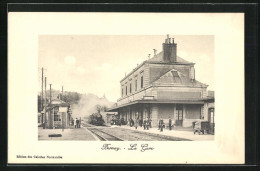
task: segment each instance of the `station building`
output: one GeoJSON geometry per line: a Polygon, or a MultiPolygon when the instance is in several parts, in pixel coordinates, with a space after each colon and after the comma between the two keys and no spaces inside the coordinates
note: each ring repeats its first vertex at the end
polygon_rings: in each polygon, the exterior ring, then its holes
{"type": "Polygon", "coordinates": [[[44,117],[45,123],[45,127],[48,128],[52,129],[55,128],[69,128],[72,117],[71,119],[71,113],[70,104],[63,101],[59,99],[55,99],[51,101],[44,110],[45,110],[46,116],[44,117]]]}
{"type": "Polygon", "coordinates": [[[167,37],[162,45],[163,51],[157,54],[156,50],[154,48],[154,56],[151,58],[143,62],[133,70],[120,81],[121,87],[121,96],[113,107],[108,110],[110,112],[116,112],[127,121],[138,118],[141,126],[144,119],[151,118],[152,122],[152,127],[157,126],[160,118],[167,120],[170,118],[175,121],[176,126],[191,127],[193,122],[201,119],[210,120],[209,114],[212,110],[209,111],[209,106],[214,108],[214,97],[208,96],[207,85],[196,80],[195,74],[194,63],[187,61],[177,56],[177,45],[174,41],[174,38],[169,38],[168,34],[167,37]]]}

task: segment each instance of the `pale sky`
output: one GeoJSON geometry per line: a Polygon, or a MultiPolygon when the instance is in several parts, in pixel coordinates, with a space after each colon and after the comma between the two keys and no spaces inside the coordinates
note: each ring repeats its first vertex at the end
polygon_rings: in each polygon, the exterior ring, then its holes
{"type": "MultiPolygon", "coordinates": [[[[61,90],[61,86],[63,85],[65,91],[76,91],[80,93],[92,93],[98,95],[100,98],[104,93],[108,100],[116,102],[116,101],[120,96],[120,80],[125,76],[125,72],[128,73],[132,71],[137,65],[148,59],[148,54],[153,55],[153,49],[157,49],[157,53],[162,52],[162,45],[167,35],[144,36],[138,35],[125,36],[121,35],[73,35],[69,36],[53,35],[41,35],[39,38],[39,68],[44,67],[45,74],[47,77],[47,84],[51,84],[54,89],[61,90]]],[[[214,90],[214,36],[212,35],[195,36],[181,35],[170,35],[170,37],[174,37],[177,44],[177,55],[185,60],[196,63],[195,65],[196,79],[201,82],[209,85],[208,90],[214,90]]]]}

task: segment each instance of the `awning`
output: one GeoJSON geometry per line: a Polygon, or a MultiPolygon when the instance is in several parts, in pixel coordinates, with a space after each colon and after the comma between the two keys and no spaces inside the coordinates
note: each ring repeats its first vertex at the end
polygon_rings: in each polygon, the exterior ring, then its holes
{"type": "Polygon", "coordinates": [[[139,100],[131,102],[124,104],[111,108],[108,109],[107,112],[115,112],[119,110],[119,109],[124,107],[133,105],[138,104],[204,104],[203,99],[179,99],[177,100],[139,100]]]}

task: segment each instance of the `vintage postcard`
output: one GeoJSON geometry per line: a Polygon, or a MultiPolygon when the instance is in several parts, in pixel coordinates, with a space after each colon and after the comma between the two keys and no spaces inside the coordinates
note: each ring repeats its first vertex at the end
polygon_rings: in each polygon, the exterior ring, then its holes
{"type": "Polygon", "coordinates": [[[244,164],[244,60],[244,15],[240,13],[217,14],[165,13],[16,13],[8,13],[8,47],[8,85],[8,163],[41,163],[45,164],[58,163],[89,163],[110,164],[122,163],[135,164],[244,164]],[[16,87],[23,87],[22,91],[16,87]]]}

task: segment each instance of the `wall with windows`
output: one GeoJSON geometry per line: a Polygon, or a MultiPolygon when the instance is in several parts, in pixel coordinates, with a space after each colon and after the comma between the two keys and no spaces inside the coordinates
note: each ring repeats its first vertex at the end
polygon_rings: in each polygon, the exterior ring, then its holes
{"type": "MultiPolygon", "coordinates": [[[[121,98],[128,96],[134,93],[139,90],[151,85],[151,83],[158,79],[164,74],[171,69],[175,69],[182,73],[183,74],[189,77],[195,78],[194,64],[186,65],[178,65],[170,64],[172,65],[165,64],[161,64],[143,63],[139,68],[135,69],[129,74],[120,82],[121,86],[121,98]]],[[[207,91],[203,91],[201,95],[205,96],[207,91]]]]}
{"type": "Polygon", "coordinates": [[[128,96],[149,85],[149,80],[148,76],[149,76],[148,70],[149,72],[148,66],[149,65],[145,64],[141,66],[141,67],[134,71],[126,77],[120,82],[121,86],[121,98],[124,97],[128,96]]]}

